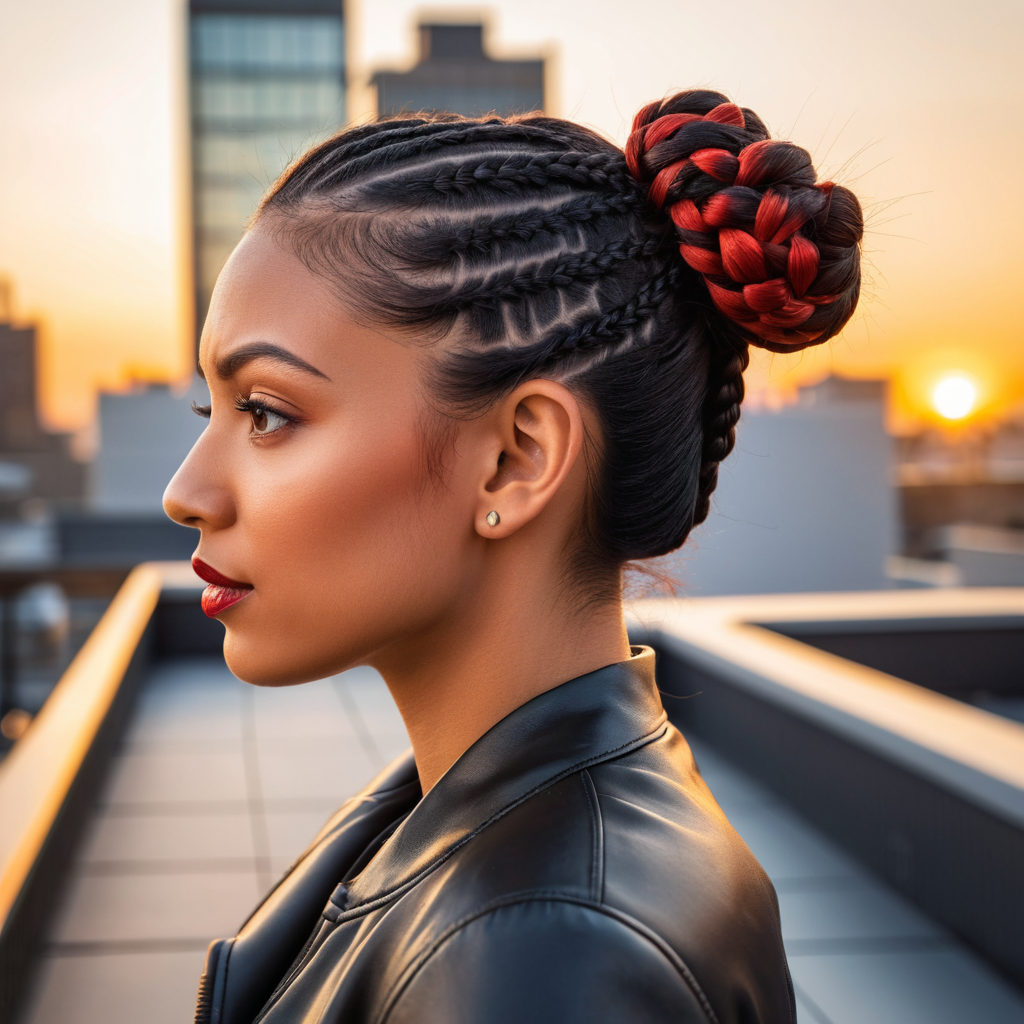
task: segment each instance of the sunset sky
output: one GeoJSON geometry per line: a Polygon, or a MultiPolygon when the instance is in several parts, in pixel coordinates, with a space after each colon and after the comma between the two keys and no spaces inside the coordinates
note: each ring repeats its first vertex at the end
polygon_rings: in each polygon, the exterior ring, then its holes
{"type": "MultiPolygon", "coordinates": [[[[759,359],[750,373],[753,392],[781,393],[832,370],[859,376],[894,377],[893,425],[910,427],[940,375],[957,370],[977,381],[983,408],[997,414],[1024,401],[1024,331],[1021,327],[1024,135],[1024,3],[998,0],[976,2],[873,0],[844,5],[796,0],[782,4],[588,0],[506,0],[483,7],[426,8],[404,0],[362,0],[349,11],[353,114],[365,113],[373,96],[359,85],[376,66],[406,67],[414,60],[413,26],[418,15],[484,14],[492,28],[493,49],[500,55],[544,51],[552,56],[553,112],[591,125],[622,143],[635,108],[672,90],[697,85],[717,88],[760,113],[776,133],[810,148],[822,173],[858,191],[868,213],[866,291],[859,314],[842,336],[821,351],[759,359]]],[[[123,386],[131,378],[180,378],[188,373],[191,345],[184,43],[185,7],[181,0],[38,0],[0,6],[0,272],[14,285],[16,317],[42,326],[43,405],[52,424],[77,428],[91,419],[96,388],[123,386]]]]}

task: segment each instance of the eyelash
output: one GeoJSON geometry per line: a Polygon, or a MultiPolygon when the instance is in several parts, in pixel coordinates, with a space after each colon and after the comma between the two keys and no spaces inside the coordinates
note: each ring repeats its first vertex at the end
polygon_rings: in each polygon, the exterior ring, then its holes
{"type": "MultiPolygon", "coordinates": [[[[265,402],[259,401],[238,394],[235,401],[235,407],[238,411],[252,415],[264,414],[268,413],[285,421],[282,425],[271,430],[260,433],[254,430],[252,436],[265,437],[274,433],[295,422],[294,418],[284,413],[265,402]]],[[[196,414],[207,419],[211,417],[211,406],[200,406],[193,400],[191,407],[196,414]]]]}

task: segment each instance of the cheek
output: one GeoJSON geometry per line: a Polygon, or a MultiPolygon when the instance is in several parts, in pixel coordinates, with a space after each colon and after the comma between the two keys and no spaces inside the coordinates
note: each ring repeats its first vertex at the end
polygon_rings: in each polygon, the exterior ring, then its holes
{"type": "Polygon", "coordinates": [[[285,451],[264,454],[260,484],[239,506],[239,524],[243,525],[255,593],[250,608],[239,606],[235,638],[229,618],[229,644],[241,658],[243,644],[250,656],[292,663],[300,676],[335,671],[386,642],[390,635],[424,625],[456,594],[473,534],[473,506],[431,478],[416,428],[397,425],[392,430],[370,430],[362,437],[324,430],[285,451]]]}

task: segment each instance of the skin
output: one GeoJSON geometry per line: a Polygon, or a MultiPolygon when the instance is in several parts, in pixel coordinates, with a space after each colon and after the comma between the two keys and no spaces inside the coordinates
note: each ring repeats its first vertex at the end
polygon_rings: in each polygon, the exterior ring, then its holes
{"type": "Polygon", "coordinates": [[[479,416],[456,423],[443,481],[430,474],[424,436],[432,414],[423,380],[439,348],[353,321],[326,280],[311,273],[275,234],[257,224],[234,251],[217,283],[200,347],[200,365],[212,390],[210,424],[168,486],[163,505],[171,519],[202,531],[196,555],[225,576],[253,586],[251,595],[217,615],[226,627],[224,650],[228,666],[241,679],[257,685],[291,685],[367,664],[386,680],[409,731],[424,792],[490,727],[529,699],[574,677],[630,657],[620,600],[582,601],[565,583],[565,554],[575,539],[588,484],[583,431],[596,429],[590,414],[561,383],[543,378],[527,382],[479,416]],[[273,413],[238,411],[238,399],[264,402],[273,413]],[[492,508],[502,517],[495,528],[485,522],[492,508]]]}

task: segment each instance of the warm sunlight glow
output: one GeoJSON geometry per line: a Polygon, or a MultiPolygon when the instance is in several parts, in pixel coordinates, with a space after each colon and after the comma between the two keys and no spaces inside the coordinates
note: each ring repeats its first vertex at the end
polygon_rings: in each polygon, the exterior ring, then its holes
{"type": "Polygon", "coordinates": [[[952,374],[943,378],[937,383],[932,392],[932,403],[935,410],[942,417],[949,420],[960,420],[970,415],[977,405],[978,393],[975,383],[964,375],[952,374]]]}

